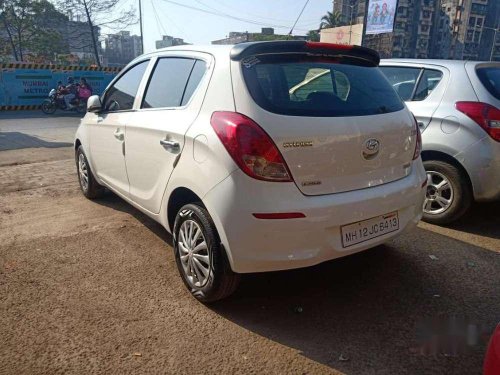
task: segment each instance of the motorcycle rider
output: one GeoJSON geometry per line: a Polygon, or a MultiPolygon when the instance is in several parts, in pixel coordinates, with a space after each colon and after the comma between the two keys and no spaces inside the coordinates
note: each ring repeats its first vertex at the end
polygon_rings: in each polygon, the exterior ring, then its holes
{"type": "Polygon", "coordinates": [[[78,88],[78,96],[80,99],[87,100],[92,94],[92,89],[90,85],[89,85],[84,77],[83,76],[80,80],[80,82],[78,88]]]}
{"type": "Polygon", "coordinates": [[[64,101],[67,109],[70,109],[75,107],[71,104],[71,99],[72,101],[75,97],[77,92],[77,86],[74,81],[74,77],[68,77],[68,83],[65,89],[66,94],[64,96],[64,101]]]}

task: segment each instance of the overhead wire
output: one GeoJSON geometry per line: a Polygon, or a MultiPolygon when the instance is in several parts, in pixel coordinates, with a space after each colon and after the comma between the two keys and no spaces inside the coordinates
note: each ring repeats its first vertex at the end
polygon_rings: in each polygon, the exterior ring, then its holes
{"type": "Polygon", "coordinates": [[[160,35],[160,36],[165,35],[167,35],[166,29],[164,27],[160,19],[154,3],[154,0],[150,0],[151,5],[153,10],[153,14],[156,21],[157,28],[160,35]],[[163,34],[162,32],[163,30],[163,34]]]}
{"type": "Polygon", "coordinates": [[[192,35],[179,26],[178,25],[174,20],[165,13],[161,6],[159,8],[160,11],[158,12],[172,25],[178,30],[183,37],[188,39],[192,37],[192,35]]]}
{"type": "MultiPolygon", "coordinates": [[[[238,8],[231,5],[226,4],[222,1],[216,0],[215,2],[222,6],[237,12],[240,13],[244,13],[250,16],[254,17],[273,21],[286,23],[290,22],[290,23],[294,20],[287,20],[268,17],[249,12],[247,10],[243,10],[239,9],[238,8]]],[[[205,6],[210,8],[213,10],[220,11],[220,10],[213,7],[205,4],[205,6]]],[[[313,23],[313,20],[307,20],[303,22],[306,22],[313,23]]],[[[201,1],[197,0],[194,0],[197,2],[201,4],[201,1]]],[[[314,22],[315,24],[319,21],[315,20],[314,22]]]]}
{"type": "MultiPolygon", "coordinates": [[[[182,4],[175,1],[169,0],[162,0],[162,1],[182,7],[193,10],[225,18],[237,20],[243,22],[260,26],[272,27],[277,28],[284,29],[288,29],[288,27],[283,25],[278,25],[262,22],[257,21],[235,16],[224,12],[205,9],[200,8],[185,4],[182,4]]],[[[297,30],[307,31],[309,30],[305,30],[297,28],[297,30]]]]}

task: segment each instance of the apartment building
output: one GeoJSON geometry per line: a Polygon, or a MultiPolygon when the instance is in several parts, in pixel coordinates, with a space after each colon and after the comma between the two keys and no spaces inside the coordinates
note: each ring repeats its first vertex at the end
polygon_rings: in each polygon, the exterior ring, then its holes
{"type": "Polygon", "coordinates": [[[163,35],[161,40],[157,40],[155,43],[156,49],[164,48],[174,46],[184,45],[188,44],[181,38],[179,38],[167,35],[163,35]]]}
{"type": "Polygon", "coordinates": [[[343,15],[344,20],[346,24],[351,24],[351,16],[352,18],[352,24],[361,24],[363,23],[366,5],[366,1],[354,0],[333,0],[333,13],[338,12],[343,15]]]}
{"type": "Polygon", "coordinates": [[[142,45],[140,36],[130,34],[130,31],[121,31],[116,34],[109,34],[105,40],[105,50],[104,54],[109,66],[121,66],[125,65],[136,57],[142,54],[142,45]]]}
{"type": "MultiPolygon", "coordinates": [[[[488,60],[500,60],[500,33],[496,32],[500,26],[500,0],[399,0],[396,12],[393,33],[370,35],[363,35],[363,45],[378,50],[382,57],[436,58],[453,59],[488,60]]],[[[358,20],[363,19],[368,2],[364,0],[336,0],[333,9],[343,13],[345,19],[349,19],[351,9],[349,5],[353,5],[358,20]]]]}

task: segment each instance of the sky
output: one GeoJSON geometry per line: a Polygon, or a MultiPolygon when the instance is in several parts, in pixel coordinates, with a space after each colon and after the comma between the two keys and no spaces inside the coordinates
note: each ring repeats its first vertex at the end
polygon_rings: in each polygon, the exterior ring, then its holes
{"type": "MultiPolygon", "coordinates": [[[[160,39],[164,34],[182,38],[188,43],[199,44],[210,44],[210,41],[225,38],[232,31],[260,32],[262,27],[275,27],[275,33],[287,34],[305,3],[306,0],[165,0],[142,0],[145,53],[155,49],[155,41],[160,39]],[[193,9],[197,8],[214,13],[223,13],[235,18],[223,17],[193,9]]],[[[307,5],[293,33],[295,35],[305,35],[309,30],[318,28],[321,17],[328,11],[332,10],[332,0],[309,0],[307,5]]],[[[138,9],[138,0],[123,0],[123,8],[132,6],[138,9]]],[[[134,34],[139,35],[139,24],[126,28],[134,34]]]]}

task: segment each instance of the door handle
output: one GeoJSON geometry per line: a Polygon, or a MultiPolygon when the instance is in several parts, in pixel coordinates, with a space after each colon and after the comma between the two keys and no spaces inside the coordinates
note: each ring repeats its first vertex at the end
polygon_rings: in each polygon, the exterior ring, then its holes
{"type": "Polygon", "coordinates": [[[417,124],[419,127],[419,128],[423,128],[425,127],[425,123],[421,121],[418,121],[417,124]]]}
{"type": "Polygon", "coordinates": [[[179,142],[172,140],[163,139],[161,140],[160,141],[160,146],[161,144],[164,148],[173,152],[177,152],[180,150],[180,146],[179,142]]]}
{"type": "Polygon", "coordinates": [[[125,136],[123,132],[119,129],[117,129],[114,134],[114,136],[117,140],[122,141],[124,140],[124,136],[125,136]]]}

